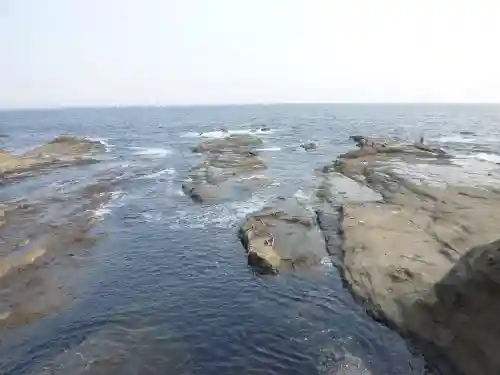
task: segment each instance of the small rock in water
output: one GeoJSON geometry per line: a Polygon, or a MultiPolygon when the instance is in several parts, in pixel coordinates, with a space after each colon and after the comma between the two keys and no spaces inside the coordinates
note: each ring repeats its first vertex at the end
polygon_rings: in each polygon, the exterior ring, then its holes
{"type": "Polygon", "coordinates": [[[316,149],[317,147],[316,143],[312,142],[308,142],[310,143],[305,143],[300,145],[303,149],[307,151],[316,149]]]}

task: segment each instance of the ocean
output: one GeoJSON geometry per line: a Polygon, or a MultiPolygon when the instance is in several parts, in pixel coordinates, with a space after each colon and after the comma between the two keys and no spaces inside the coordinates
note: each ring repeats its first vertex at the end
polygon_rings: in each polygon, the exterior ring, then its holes
{"type": "MultiPolygon", "coordinates": [[[[317,182],[313,172],[353,147],[349,135],[378,135],[413,141],[423,136],[426,142],[441,146],[462,162],[482,166],[500,163],[500,105],[420,105],[286,104],[268,105],[185,107],[143,107],[0,111],[0,149],[19,154],[65,133],[100,141],[107,149],[100,163],[60,169],[0,186],[0,201],[63,202],[80,187],[104,180],[112,189],[110,199],[91,209],[96,220],[91,232],[96,241],[84,249],[66,248],[69,258],[56,257],[48,272],[40,272],[24,289],[0,282],[0,317],[10,311],[27,317],[14,327],[0,327],[0,374],[184,374],[197,375],[254,374],[292,375],[297,374],[396,375],[437,373],[409,343],[387,327],[371,319],[346,289],[332,260],[326,258],[313,272],[273,276],[256,273],[248,266],[245,252],[236,235],[239,222],[277,196],[295,196],[308,200],[317,182]],[[269,168],[261,173],[273,180],[269,186],[239,200],[210,205],[196,203],[182,193],[181,185],[190,168],[204,159],[189,149],[203,139],[224,136],[223,127],[231,134],[257,134],[265,143],[259,152],[269,168]],[[299,145],[305,142],[316,142],[318,149],[306,152],[299,145]]],[[[51,213],[51,220],[72,221],[72,216],[60,208],[51,213]]]]}

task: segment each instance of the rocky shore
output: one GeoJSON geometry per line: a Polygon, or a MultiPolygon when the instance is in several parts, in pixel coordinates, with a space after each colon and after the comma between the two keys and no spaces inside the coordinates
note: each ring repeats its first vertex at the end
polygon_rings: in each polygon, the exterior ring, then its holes
{"type": "MultiPolygon", "coordinates": [[[[93,245],[96,239],[92,234],[92,229],[97,220],[95,212],[110,200],[113,186],[119,181],[118,177],[109,173],[89,180],[83,186],[77,185],[61,190],[55,190],[47,194],[39,192],[15,199],[4,200],[0,201],[0,328],[14,328],[57,311],[63,304],[72,298],[67,284],[57,278],[61,275],[79,265],[75,256],[93,245]]],[[[13,155],[4,151],[0,151],[0,182],[12,184],[21,178],[34,177],[39,173],[53,170],[60,167],[72,166],[90,162],[91,158],[106,150],[99,142],[68,136],[61,136],[20,156],[13,155]]]]}
{"type": "MultiPolygon", "coordinates": [[[[247,215],[236,232],[247,255],[248,264],[260,272],[274,275],[313,269],[325,260],[333,260],[350,291],[375,319],[382,321],[431,352],[441,354],[463,375],[500,375],[500,358],[496,355],[500,342],[500,325],[496,322],[500,312],[500,168],[490,163],[481,166],[457,160],[439,148],[431,145],[404,143],[389,139],[352,136],[356,148],[313,172],[314,194],[308,199],[291,196],[276,196],[260,209],[247,215]]],[[[109,171],[81,185],[69,187],[65,192],[0,202],[0,328],[16,327],[57,310],[70,294],[55,276],[55,268],[71,267],[78,249],[88,249],[96,241],[91,232],[97,220],[94,212],[111,199],[111,193],[122,178],[109,171]]],[[[262,174],[268,168],[258,153],[264,142],[256,136],[248,134],[205,140],[191,149],[205,159],[190,169],[182,184],[183,191],[196,203],[211,204],[240,199],[265,188],[270,182],[269,177],[262,174]]],[[[0,182],[6,184],[58,168],[96,162],[105,149],[99,142],[67,136],[61,136],[20,156],[0,150],[0,182]]]]}
{"type": "Polygon", "coordinates": [[[359,148],[341,156],[318,172],[319,181],[315,198],[306,205],[293,198],[283,198],[248,216],[239,229],[239,237],[248,254],[248,263],[264,272],[277,273],[317,264],[325,255],[335,256],[347,286],[373,317],[386,323],[404,335],[445,356],[459,372],[469,375],[481,374],[491,375],[500,373],[500,360],[496,354],[500,341],[500,326],[496,321],[500,313],[500,214],[500,170],[494,167],[480,168],[456,161],[441,149],[420,144],[402,144],[389,139],[379,139],[357,136],[352,138],[359,148]]]}

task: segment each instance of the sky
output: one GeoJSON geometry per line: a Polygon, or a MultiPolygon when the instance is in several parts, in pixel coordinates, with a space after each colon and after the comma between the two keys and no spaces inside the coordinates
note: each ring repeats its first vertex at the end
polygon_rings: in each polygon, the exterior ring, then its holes
{"type": "Polygon", "coordinates": [[[499,1],[493,0],[187,0],[0,0],[0,108],[24,108],[90,106],[224,104],[294,102],[500,102],[499,1]]]}

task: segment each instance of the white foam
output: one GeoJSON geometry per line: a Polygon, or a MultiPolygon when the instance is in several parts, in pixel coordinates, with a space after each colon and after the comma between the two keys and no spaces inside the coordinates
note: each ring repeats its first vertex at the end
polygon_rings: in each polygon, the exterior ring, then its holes
{"type": "Polygon", "coordinates": [[[145,156],[153,158],[163,158],[167,156],[168,155],[172,154],[172,150],[164,148],[144,147],[132,147],[133,150],[135,150],[134,155],[145,156]]]}
{"type": "Polygon", "coordinates": [[[262,134],[270,134],[274,132],[273,128],[268,130],[256,129],[236,129],[234,130],[230,130],[226,131],[218,130],[206,132],[199,132],[201,133],[193,132],[189,132],[182,135],[181,137],[186,138],[195,138],[199,137],[206,138],[223,138],[232,135],[262,134]]]}
{"type": "Polygon", "coordinates": [[[281,151],[281,148],[279,147],[269,147],[265,148],[259,148],[255,150],[258,151],[263,151],[261,152],[268,151],[281,151]]]}
{"type": "Polygon", "coordinates": [[[195,214],[191,214],[183,210],[177,211],[175,216],[168,218],[169,225],[170,229],[174,230],[182,228],[189,228],[198,229],[207,227],[226,228],[231,228],[238,223],[249,214],[262,208],[266,202],[265,198],[255,196],[248,200],[243,202],[235,202],[224,204],[215,205],[208,208],[203,208],[202,211],[195,214]]]}
{"type": "Polygon", "coordinates": [[[142,217],[148,222],[160,221],[163,220],[163,216],[161,213],[155,212],[151,213],[149,212],[145,212],[147,213],[142,213],[142,217]]]}
{"type": "Polygon", "coordinates": [[[176,174],[176,170],[172,168],[168,168],[140,177],[140,179],[155,179],[162,176],[166,174],[170,176],[172,176],[176,174]]]}
{"type": "Polygon", "coordinates": [[[103,204],[97,209],[94,211],[94,215],[93,215],[95,219],[102,219],[107,215],[111,213],[113,208],[121,207],[123,204],[120,202],[124,195],[123,196],[123,191],[116,191],[111,193],[111,196],[109,201],[103,204]]]}
{"type": "Polygon", "coordinates": [[[109,143],[109,139],[97,137],[86,137],[86,139],[90,141],[97,142],[101,143],[105,148],[106,152],[110,152],[113,148],[114,147],[113,145],[109,143]]]}
{"type": "Polygon", "coordinates": [[[494,163],[500,163],[500,155],[491,153],[477,153],[479,154],[474,154],[469,156],[471,157],[478,160],[483,161],[494,163]]]}
{"type": "Polygon", "coordinates": [[[473,143],[478,142],[476,138],[469,137],[462,135],[452,135],[448,136],[445,136],[433,139],[435,141],[439,143],[473,143]]]}

